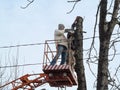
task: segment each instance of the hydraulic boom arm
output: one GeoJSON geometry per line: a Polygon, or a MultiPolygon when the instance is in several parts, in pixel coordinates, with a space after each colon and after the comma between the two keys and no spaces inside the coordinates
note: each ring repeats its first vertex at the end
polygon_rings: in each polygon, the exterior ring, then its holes
{"type": "Polygon", "coordinates": [[[6,85],[0,86],[0,88],[6,87],[4,86],[11,85],[12,87],[12,89],[10,90],[20,90],[18,89],[23,90],[33,90],[38,87],[44,84],[45,83],[47,83],[45,79],[47,75],[43,73],[41,74],[27,74],[17,79],[5,84],[6,85]]]}

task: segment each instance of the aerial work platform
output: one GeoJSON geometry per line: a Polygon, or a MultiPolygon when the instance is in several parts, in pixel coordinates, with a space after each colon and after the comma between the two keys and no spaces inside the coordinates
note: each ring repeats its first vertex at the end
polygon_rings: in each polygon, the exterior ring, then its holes
{"type": "MultiPolygon", "coordinates": [[[[57,61],[56,65],[49,65],[51,61],[55,56],[56,52],[57,53],[56,49],[56,45],[55,44],[59,41],[53,40],[46,40],[44,46],[43,63],[42,62],[43,66],[43,69],[42,67],[43,72],[44,73],[42,73],[28,74],[22,76],[16,79],[11,81],[12,82],[5,83],[5,84],[0,86],[0,89],[8,88],[10,90],[36,90],[34,89],[46,83],[47,83],[52,87],[58,87],[59,90],[59,88],[63,88],[67,86],[73,87],[71,86],[76,85],[78,84],[77,79],[77,75],[75,73],[74,67],[75,63],[74,52],[72,49],[71,45],[73,38],[69,38],[68,41],[68,47],[67,51],[68,55],[67,58],[66,65],[59,65],[61,60],[61,57],[57,59],[57,61]]],[[[39,66],[38,69],[40,68],[39,66]]],[[[70,30],[72,30],[71,28],[70,30]]]]}
{"type": "Polygon", "coordinates": [[[77,85],[77,80],[76,76],[75,76],[73,71],[71,69],[70,65],[53,65],[55,66],[50,65],[46,65],[43,69],[44,73],[48,75],[48,78],[47,76],[46,80],[49,84],[51,87],[59,87],[70,86],[77,85]]]}
{"type": "MultiPolygon", "coordinates": [[[[1,86],[0,85],[0,89],[2,89],[6,86],[8,86],[12,88],[9,90],[36,90],[34,89],[46,83],[48,83],[51,87],[55,87],[62,88],[67,87],[65,86],[71,87],[78,84],[77,81],[77,77],[76,77],[74,69],[70,66],[72,65],[65,64],[67,65],[49,65],[51,60],[54,58],[56,51],[52,48],[56,46],[53,46],[53,44],[48,44],[51,43],[55,43],[55,41],[53,40],[46,40],[45,43],[44,51],[43,62],[43,73],[27,74],[20,77],[16,79],[1,86]]],[[[56,61],[58,62],[57,64],[59,63],[59,59],[62,59],[60,58],[56,61]]]]}

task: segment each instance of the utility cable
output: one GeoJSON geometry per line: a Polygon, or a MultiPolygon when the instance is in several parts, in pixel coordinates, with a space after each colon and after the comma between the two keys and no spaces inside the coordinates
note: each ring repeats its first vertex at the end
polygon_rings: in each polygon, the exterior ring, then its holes
{"type": "MultiPolygon", "coordinates": [[[[43,63],[36,63],[32,64],[26,64],[16,65],[4,66],[0,66],[0,68],[5,68],[18,67],[28,66],[39,65],[43,65],[43,63]]],[[[113,56],[115,54],[109,54],[111,55],[107,55],[109,56],[113,56]]],[[[120,53],[116,53],[115,55],[120,55],[120,53]]],[[[90,58],[85,58],[82,60],[86,60],[90,58]]],[[[97,58],[95,57],[89,57],[92,58],[97,58]]]]}
{"type": "MultiPolygon", "coordinates": [[[[1,46],[0,48],[8,48],[19,47],[28,46],[32,46],[45,44],[47,43],[31,43],[32,44],[25,44],[17,45],[5,46],[1,46]]],[[[83,38],[83,40],[85,40],[95,38],[99,38],[99,36],[94,36],[96,37],[91,37],[83,38]]],[[[120,33],[116,33],[114,34],[111,35],[116,35],[120,34],[120,33]]],[[[55,41],[51,43],[48,43],[49,44],[54,44],[55,42],[55,41]]]]}
{"type": "Polygon", "coordinates": [[[34,43],[32,44],[27,44],[17,45],[5,46],[1,46],[0,48],[7,48],[18,47],[27,46],[31,46],[44,44],[46,43],[34,43]]]}
{"type": "Polygon", "coordinates": [[[36,63],[32,64],[26,64],[16,65],[4,66],[0,66],[0,68],[7,68],[16,67],[29,66],[38,65],[42,65],[44,63],[36,63]]]}

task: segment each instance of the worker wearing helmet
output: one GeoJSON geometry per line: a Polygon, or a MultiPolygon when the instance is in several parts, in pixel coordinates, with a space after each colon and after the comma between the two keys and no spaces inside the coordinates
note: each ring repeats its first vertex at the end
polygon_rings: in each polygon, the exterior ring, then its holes
{"type": "Polygon", "coordinates": [[[68,46],[67,39],[64,34],[65,32],[65,28],[64,30],[65,26],[63,24],[59,24],[58,27],[57,31],[56,29],[54,33],[54,37],[56,44],[57,52],[55,56],[50,64],[51,65],[55,65],[57,60],[61,54],[61,61],[60,65],[65,64],[67,57],[67,46],[68,48],[67,44],[68,46]]]}

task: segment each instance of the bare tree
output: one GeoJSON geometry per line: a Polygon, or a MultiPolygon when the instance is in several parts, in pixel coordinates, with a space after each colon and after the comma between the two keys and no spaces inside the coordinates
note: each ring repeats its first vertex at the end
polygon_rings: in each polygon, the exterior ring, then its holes
{"type": "Polygon", "coordinates": [[[76,90],[87,90],[86,86],[86,82],[85,73],[83,61],[83,18],[79,16],[78,16],[72,26],[74,27],[72,28],[76,27],[76,29],[74,35],[75,40],[74,44],[75,48],[75,56],[74,54],[76,62],[75,65],[75,70],[77,74],[78,80],[78,89],[76,90]]]}
{"type": "MultiPolygon", "coordinates": [[[[116,25],[120,25],[119,18],[120,0],[112,0],[110,5],[108,9],[108,0],[101,0],[99,5],[98,8],[96,16],[96,20],[94,29],[93,40],[90,48],[89,57],[88,59],[91,59],[91,56],[90,58],[93,49],[97,52],[94,46],[95,42],[94,41],[95,37],[96,27],[98,21],[97,18],[99,18],[99,37],[100,45],[99,49],[98,66],[97,84],[97,86],[96,90],[109,90],[108,85],[111,85],[111,90],[120,89],[119,85],[118,83],[117,85],[115,79],[111,77],[111,75],[109,71],[108,64],[109,66],[109,52],[111,47],[114,47],[114,54],[112,59],[113,61],[115,54],[116,56],[116,51],[114,43],[120,42],[118,41],[120,40],[115,40],[119,38],[120,37],[118,37],[112,41],[111,42],[111,38],[116,25]],[[107,18],[109,17],[109,21],[107,18]],[[110,15],[110,18],[109,16],[107,15],[110,15]],[[113,4],[113,9],[112,7],[113,4]],[[111,43],[112,42],[112,45],[111,43]]],[[[73,45],[75,45],[77,49],[75,50],[76,66],[77,67],[75,67],[78,78],[78,90],[86,90],[86,83],[84,70],[83,59],[83,54],[80,52],[84,52],[83,51],[81,47],[83,47],[81,42],[83,38],[82,35],[82,26],[78,24],[77,27],[76,31],[75,36],[76,43],[73,45]],[[81,77],[82,75],[82,79],[81,77]]],[[[118,66],[114,75],[115,76],[117,81],[119,82],[119,80],[117,74],[120,67],[120,66],[118,66]]],[[[94,73],[93,71],[92,73],[94,73]]]]}
{"type": "MultiPolygon", "coordinates": [[[[98,20],[97,20],[99,17],[99,39],[100,43],[99,52],[98,63],[98,67],[97,84],[97,90],[109,90],[108,85],[111,85],[112,86],[111,90],[120,89],[119,87],[120,86],[115,83],[115,79],[111,78],[111,74],[110,74],[108,66],[109,66],[109,63],[110,59],[109,61],[110,48],[112,47],[114,48],[114,52],[112,60],[113,60],[115,55],[116,55],[116,51],[114,43],[118,41],[117,40],[115,40],[119,38],[118,36],[117,38],[113,40],[111,40],[112,35],[116,25],[119,25],[120,21],[119,23],[119,16],[120,4],[120,0],[110,0],[112,1],[104,0],[100,0],[100,1],[97,12],[96,16],[96,20],[95,24],[93,40],[91,45],[89,54],[89,58],[90,60],[91,53],[93,49],[96,50],[94,46],[96,28],[98,20]],[[114,89],[112,88],[115,87],[114,89]]],[[[118,70],[116,70],[116,72],[117,74],[118,70]]],[[[116,73],[115,75],[116,77],[116,73]]],[[[119,69],[119,66],[118,67],[119,69]]]]}
{"type": "MultiPolygon", "coordinates": [[[[120,40],[118,40],[119,37],[113,40],[111,40],[112,35],[116,25],[120,26],[120,13],[119,15],[120,9],[120,0],[100,0],[100,1],[97,12],[96,16],[96,20],[95,24],[93,40],[90,48],[89,55],[89,59],[91,59],[91,56],[90,58],[93,49],[96,50],[94,46],[95,32],[98,21],[97,19],[99,18],[99,39],[100,43],[98,59],[98,68],[97,81],[97,85],[96,90],[108,90],[108,85],[111,85],[111,89],[110,90],[120,90],[120,81],[118,77],[118,72],[120,68],[120,64],[117,68],[115,72],[113,77],[112,77],[108,67],[109,65],[109,52],[111,47],[115,48],[114,49],[114,53],[113,57],[111,61],[113,60],[115,55],[116,55],[115,43],[120,42],[120,40]],[[117,80],[119,84],[116,83],[115,79],[117,80]],[[110,4],[108,8],[108,3],[110,4]],[[107,19],[109,16],[109,20],[107,19]]],[[[83,21],[82,17],[77,17],[74,24],[76,25],[75,36],[75,57],[76,61],[75,70],[77,74],[78,80],[78,90],[87,90],[87,88],[85,74],[84,66],[83,61],[83,41],[82,43],[83,37],[83,33],[82,29],[83,29],[82,23],[83,21]]],[[[24,9],[26,8],[35,1],[33,0],[27,0],[28,2],[28,4],[24,7],[20,7],[24,9]]],[[[76,2],[81,1],[79,0],[76,0],[74,1],[76,5],[76,2]]],[[[72,10],[73,12],[74,7],[73,5],[73,9],[69,12],[70,14],[72,10]]],[[[1,67],[0,70],[1,72],[1,67]]],[[[1,74],[2,76],[2,73],[1,74]]]]}
{"type": "MultiPolygon", "coordinates": [[[[1,78],[0,82],[0,86],[4,85],[6,83],[10,82],[10,81],[15,79],[19,77],[18,76],[19,72],[18,73],[19,70],[17,66],[18,65],[19,55],[19,47],[17,47],[16,57],[13,56],[12,58],[11,51],[12,53],[11,47],[8,52],[5,56],[5,58],[0,58],[0,80],[1,78]],[[16,66],[14,68],[12,67],[11,69],[11,66],[16,66]]],[[[0,88],[0,90],[6,90],[10,89],[9,84],[8,86],[0,88]]]]}
{"type": "Polygon", "coordinates": [[[107,21],[106,17],[107,18],[108,11],[107,13],[107,2],[109,1],[105,0],[101,0],[100,3],[100,11],[99,26],[99,36],[100,42],[99,55],[98,66],[98,70],[97,85],[97,90],[108,90],[108,63],[109,59],[108,61],[109,49],[110,41],[112,33],[116,24],[118,24],[118,13],[120,6],[119,8],[120,4],[120,0],[115,0],[114,2],[114,6],[112,14],[110,21],[107,21]]]}

